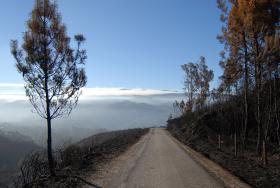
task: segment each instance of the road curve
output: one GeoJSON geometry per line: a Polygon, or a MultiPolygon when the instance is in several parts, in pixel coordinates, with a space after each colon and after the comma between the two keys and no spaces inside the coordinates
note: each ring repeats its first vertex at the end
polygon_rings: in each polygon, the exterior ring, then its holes
{"type": "Polygon", "coordinates": [[[103,178],[102,187],[107,188],[218,188],[223,186],[189,156],[178,144],[173,141],[164,129],[152,129],[149,133],[140,140],[137,144],[132,147],[116,161],[111,164],[108,170],[113,172],[106,175],[107,177],[103,178]]]}

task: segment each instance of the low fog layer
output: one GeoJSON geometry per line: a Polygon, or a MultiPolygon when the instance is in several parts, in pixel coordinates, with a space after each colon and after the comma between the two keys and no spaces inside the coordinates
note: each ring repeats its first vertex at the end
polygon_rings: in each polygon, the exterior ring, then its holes
{"type": "MultiPolygon", "coordinates": [[[[180,100],[183,98],[183,94],[167,91],[143,90],[115,89],[111,95],[102,96],[102,92],[98,95],[91,95],[94,91],[87,92],[81,99],[76,109],[72,112],[70,116],[61,118],[53,121],[53,131],[54,143],[55,145],[68,144],[100,132],[111,130],[125,129],[139,127],[164,126],[169,116],[169,114],[173,112],[173,105],[174,100],[180,100]]],[[[5,99],[0,99],[0,108],[1,112],[0,117],[0,130],[9,131],[16,131],[25,136],[31,137],[37,144],[44,145],[46,141],[46,124],[44,120],[38,117],[36,113],[32,112],[33,109],[28,100],[21,100],[24,98],[23,94],[13,93],[15,97],[11,97],[7,100],[2,96],[5,99]]]]}

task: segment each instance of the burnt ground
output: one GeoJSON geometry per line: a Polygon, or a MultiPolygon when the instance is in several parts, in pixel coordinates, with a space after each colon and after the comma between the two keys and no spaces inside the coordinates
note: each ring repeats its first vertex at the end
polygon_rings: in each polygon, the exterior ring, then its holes
{"type": "Polygon", "coordinates": [[[84,176],[93,173],[105,164],[109,162],[127,150],[131,146],[140,140],[141,137],[149,132],[149,128],[145,129],[132,129],[99,134],[89,138],[83,140],[77,144],[80,149],[81,147],[85,154],[83,156],[86,162],[86,165],[82,165],[83,171],[84,176]]]}
{"type": "MultiPolygon", "coordinates": [[[[261,162],[259,157],[256,157],[255,147],[255,143],[249,143],[245,151],[242,147],[238,147],[238,152],[236,158],[234,154],[233,139],[229,137],[224,136],[222,139],[221,149],[218,149],[218,138],[215,133],[204,124],[187,124],[182,117],[177,119],[171,120],[168,123],[168,131],[176,138],[183,143],[189,146],[195,150],[201,153],[208,158],[214,161],[247,183],[254,187],[267,188],[280,186],[280,163],[279,152],[269,152],[268,165],[264,167],[261,162]]],[[[238,142],[238,146],[242,145],[238,142]]]]}
{"type": "Polygon", "coordinates": [[[125,130],[109,132],[96,135],[83,140],[78,143],[74,144],[55,152],[55,170],[56,176],[54,177],[50,176],[48,170],[48,164],[45,153],[40,152],[34,153],[27,157],[23,163],[21,169],[22,167],[24,173],[16,180],[13,187],[19,187],[40,188],[38,187],[47,188],[60,188],[65,187],[72,188],[81,187],[84,185],[90,185],[93,187],[98,187],[92,182],[87,182],[86,179],[88,175],[99,169],[102,165],[107,163],[128,149],[132,145],[138,141],[142,136],[148,133],[149,129],[128,129],[130,130],[125,130]]]}

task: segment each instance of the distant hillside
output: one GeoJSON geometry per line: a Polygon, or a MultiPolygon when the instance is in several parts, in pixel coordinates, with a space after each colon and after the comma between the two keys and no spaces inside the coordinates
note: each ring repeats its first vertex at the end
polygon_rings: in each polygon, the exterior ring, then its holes
{"type": "Polygon", "coordinates": [[[18,170],[18,166],[21,160],[29,153],[34,150],[38,150],[41,148],[33,142],[31,138],[24,136],[17,132],[8,132],[0,131],[0,153],[1,151],[0,158],[0,183],[3,182],[5,183],[9,181],[9,177],[10,179],[18,170]]]}
{"type": "MultiPolygon", "coordinates": [[[[73,143],[77,141],[103,131],[99,131],[99,129],[106,129],[107,131],[143,127],[161,126],[166,124],[166,118],[174,111],[172,103],[176,100],[180,101],[186,97],[182,94],[167,94],[163,95],[133,96],[115,96],[97,97],[86,100],[80,100],[78,106],[73,111],[70,116],[66,116],[54,120],[52,127],[54,131],[54,137],[53,141],[55,142],[62,138],[65,140],[71,139],[73,143]],[[70,132],[65,135],[65,131],[70,132]],[[76,130],[71,130],[73,128],[76,130]]],[[[45,146],[46,140],[41,138],[45,135],[46,122],[36,114],[29,112],[32,108],[28,101],[24,101],[6,102],[0,101],[0,108],[4,110],[0,115],[0,121],[9,123],[8,128],[11,129],[11,125],[17,129],[11,131],[17,131],[24,135],[30,136],[37,143],[43,143],[45,146]],[[27,131],[26,127],[30,127],[27,131]]]]}
{"type": "MultiPolygon", "coordinates": [[[[32,142],[33,141],[38,145],[44,147],[46,146],[47,135],[47,131],[45,126],[40,125],[36,125],[23,123],[20,125],[16,123],[0,123],[0,132],[2,131],[3,132],[8,136],[15,139],[15,138],[20,137],[22,137],[17,139],[27,139],[27,140],[32,142]],[[20,133],[16,135],[11,135],[14,133],[20,133]]],[[[82,126],[78,127],[79,123],[75,124],[70,124],[63,126],[54,126],[52,130],[53,144],[54,148],[59,147],[62,145],[70,144],[78,141],[82,139],[90,136],[96,134],[108,131],[105,129],[93,129],[81,127],[82,126]]],[[[55,122],[54,125],[56,125],[55,122]]]]}

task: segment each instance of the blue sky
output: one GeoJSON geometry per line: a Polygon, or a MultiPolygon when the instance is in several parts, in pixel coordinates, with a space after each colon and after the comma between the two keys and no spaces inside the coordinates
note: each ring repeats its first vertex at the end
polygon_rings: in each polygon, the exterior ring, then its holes
{"type": "MultiPolygon", "coordinates": [[[[201,55],[205,56],[209,67],[215,71],[215,80],[211,86],[218,85],[218,77],[221,73],[218,63],[219,61],[219,53],[223,48],[216,39],[216,35],[220,32],[219,10],[217,9],[215,0],[94,0],[59,0],[58,3],[63,22],[67,25],[69,36],[79,33],[84,34],[87,39],[86,43],[84,47],[87,49],[88,57],[86,68],[88,79],[88,83],[87,87],[114,87],[137,88],[166,89],[181,90],[182,86],[183,76],[180,65],[192,61],[196,62],[201,55]]],[[[9,44],[11,39],[17,39],[21,40],[22,34],[26,29],[25,23],[34,4],[34,0],[9,0],[2,4],[0,11],[0,22],[2,26],[0,29],[0,83],[15,83],[19,84],[23,83],[22,79],[15,69],[14,64],[14,60],[10,54],[9,44]]]]}

